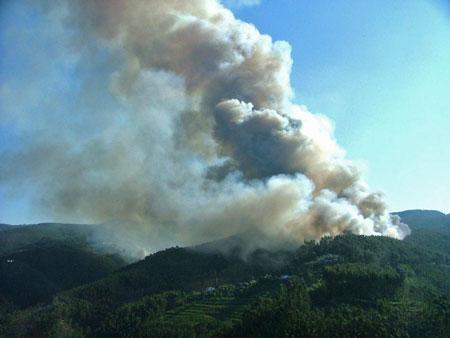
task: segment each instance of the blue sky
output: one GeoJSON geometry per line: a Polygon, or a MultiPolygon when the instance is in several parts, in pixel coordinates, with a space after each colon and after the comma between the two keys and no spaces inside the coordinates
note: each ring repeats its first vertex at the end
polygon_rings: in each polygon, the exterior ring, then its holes
{"type": "MultiPolygon", "coordinates": [[[[338,141],[347,151],[349,158],[365,163],[370,187],[384,192],[392,210],[419,208],[438,209],[450,214],[450,5],[444,0],[260,0],[227,0],[238,17],[255,25],[261,32],[271,35],[274,40],[286,40],[291,44],[293,61],[292,81],[296,95],[295,102],[305,105],[313,112],[328,116],[335,123],[335,134],[338,141]]],[[[42,13],[15,1],[5,1],[0,4],[0,151],[20,146],[20,118],[11,119],[9,113],[19,114],[31,106],[38,128],[41,114],[50,115],[59,109],[73,109],[75,93],[80,89],[81,79],[73,76],[81,72],[76,67],[76,59],[67,58],[66,41],[57,23],[45,21],[42,13]],[[34,98],[23,107],[22,97],[34,98]],[[48,37],[43,45],[41,36],[48,37]]],[[[2,188],[0,179],[0,222],[22,223],[47,220],[32,213],[26,193],[13,197],[2,188]]]]}
{"type": "Polygon", "coordinates": [[[421,0],[338,0],[334,1],[320,0],[262,0],[258,6],[235,8],[238,17],[254,24],[264,33],[271,35],[275,40],[287,40],[292,46],[293,67],[292,80],[296,95],[296,102],[305,105],[313,112],[323,114],[334,120],[336,139],[347,150],[349,158],[364,161],[368,168],[367,175],[372,188],[384,191],[392,209],[429,208],[450,212],[450,6],[447,1],[421,0]]]}

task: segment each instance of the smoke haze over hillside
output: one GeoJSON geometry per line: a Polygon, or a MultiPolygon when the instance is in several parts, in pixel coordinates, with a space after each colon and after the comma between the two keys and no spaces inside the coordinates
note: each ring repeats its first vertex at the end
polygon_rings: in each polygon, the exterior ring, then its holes
{"type": "MultiPolygon", "coordinates": [[[[215,0],[138,0],[78,1],[43,2],[39,5],[51,23],[60,29],[58,38],[68,42],[52,60],[37,60],[51,69],[70,62],[80,76],[77,93],[64,92],[64,84],[59,84],[61,93],[72,98],[70,109],[55,102],[45,102],[52,107],[34,107],[34,102],[22,103],[24,113],[1,117],[0,121],[14,121],[20,128],[22,145],[1,155],[0,185],[17,193],[27,185],[33,185],[32,197],[41,211],[59,220],[77,222],[114,222],[118,240],[124,245],[156,249],[174,243],[193,244],[243,232],[258,230],[276,241],[288,239],[298,241],[349,232],[367,235],[384,235],[402,239],[409,233],[408,227],[389,214],[382,195],[370,191],[358,166],[345,158],[345,151],[334,141],[332,126],[326,117],[309,112],[305,107],[294,104],[290,80],[291,60],[289,43],[281,41],[273,42],[270,36],[260,34],[255,27],[236,19],[232,13],[215,0]]],[[[15,111],[5,103],[4,111],[15,111]]],[[[36,37],[44,42],[49,35],[36,37]]],[[[2,87],[2,96],[11,95],[2,87]]]]}

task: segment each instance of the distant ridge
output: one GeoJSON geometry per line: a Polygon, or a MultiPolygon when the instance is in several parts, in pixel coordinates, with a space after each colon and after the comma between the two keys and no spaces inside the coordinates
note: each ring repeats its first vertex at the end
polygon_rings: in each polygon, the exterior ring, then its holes
{"type": "Polygon", "coordinates": [[[446,215],[446,214],[436,210],[426,210],[415,209],[411,210],[408,210],[392,213],[399,216],[403,222],[409,225],[413,229],[436,228],[440,228],[442,229],[450,227],[450,215],[446,215]]]}
{"type": "Polygon", "coordinates": [[[0,223],[0,231],[4,231],[9,230],[15,228],[15,226],[7,224],[4,224],[0,223]]]}
{"type": "Polygon", "coordinates": [[[449,215],[437,210],[421,209],[410,209],[412,210],[407,210],[399,212],[395,212],[394,214],[396,214],[400,216],[406,216],[410,217],[414,216],[421,217],[442,217],[449,216],[449,215]]]}

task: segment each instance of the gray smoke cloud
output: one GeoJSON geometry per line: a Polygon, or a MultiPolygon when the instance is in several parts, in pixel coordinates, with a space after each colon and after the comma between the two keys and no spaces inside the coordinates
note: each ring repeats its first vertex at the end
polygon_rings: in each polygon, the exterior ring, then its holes
{"type": "Polygon", "coordinates": [[[269,36],[260,34],[254,26],[236,19],[232,13],[215,0],[129,0],[59,1],[57,6],[44,3],[50,17],[57,17],[69,31],[70,55],[84,72],[77,101],[80,108],[47,116],[41,128],[26,127],[23,136],[24,148],[3,154],[0,166],[0,185],[15,183],[15,189],[32,181],[37,205],[55,218],[68,221],[113,222],[117,239],[126,245],[151,251],[174,243],[193,244],[256,229],[275,241],[294,240],[298,242],[349,232],[365,235],[384,235],[401,239],[410,233],[408,227],[389,214],[382,196],[369,190],[358,165],[346,159],[345,152],[334,140],[332,125],[326,117],[309,112],[305,107],[294,104],[290,78],[291,64],[290,47],[287,42],[273,42],[269,36]],[[115,105],[104,102],[102,89],[114,98],[115,105]],[[100,73],[91,71],[98,68],[104,70],[100,73]]]}

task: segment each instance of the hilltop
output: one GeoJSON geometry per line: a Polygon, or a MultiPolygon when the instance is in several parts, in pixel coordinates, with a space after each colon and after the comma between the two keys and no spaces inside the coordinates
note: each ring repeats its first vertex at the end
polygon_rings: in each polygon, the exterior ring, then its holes
{"type": "MultiPolygon", "coordinates": [[[[76,336],[99,337],[125,336],[160,337],[188,337],[192,336],[233,337],[302,335],[307,337],[372,335],[379,336],[443,337],[450,332],[447,319],[450,312],[450,251],[450,229],[445,223],[428,222],[431,214],[427,212],[412,211],[399,213],[421,225],[406,239],[401,241],[386,237],[345,235],[334,238],[324,238],[320,243],[308,242],[295,249],[254,250],[242,256],[249,235],[236,236],[190,248],[171,248],[157,252],[128,266],[103,252],[96,252],[86,246],[75,248],[73,238],[61,237],[63,225],[53,225],[59,231],[48,231],[53,226],[47,225],[42,228],[46,235],[53,233],[53,238],[20,247],[19,251],[1,257],[15,262],[2,264],[9,268],[20,261],[20,280],[27,280],[27,289],[39,292],[51,290],[31,304],[22,303],[23,293],[0,292],[1,334],[9,337],[22,336],[76,336]]],[[[23,236],[34,239],[40,227],[21,228],[23,236]]],[[[432,213],[444,221],[447,216],[432,213]]],[[[23,244],[18,235],[14,233],[13,238],[23,244]]]]}

